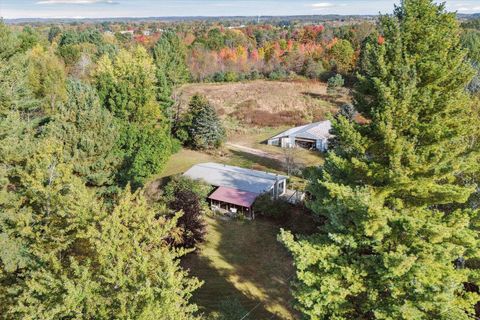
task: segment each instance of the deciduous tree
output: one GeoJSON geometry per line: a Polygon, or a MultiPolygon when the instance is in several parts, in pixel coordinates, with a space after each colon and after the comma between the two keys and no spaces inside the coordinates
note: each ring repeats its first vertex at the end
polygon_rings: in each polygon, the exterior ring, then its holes
{"type": "Polygon", "coordinates": [[[58,103],[62,103],[66,97],[66,77],[64,65],[62,63],[55,55],[52,51],[46,50],[38,44],[28,52],[27,58],[28,64],[27,68],[28,76],[28,84],[37,99],[43,100],[44,110],[47,113],[52,113],[56,108],[58,103]]]}

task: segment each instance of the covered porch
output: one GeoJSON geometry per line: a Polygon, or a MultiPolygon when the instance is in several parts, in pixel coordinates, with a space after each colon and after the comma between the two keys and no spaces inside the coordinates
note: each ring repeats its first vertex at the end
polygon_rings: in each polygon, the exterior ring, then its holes
{"type": "Polygon", "coordinates": [[[212,210],[220,211],[225,213],[236,214],[242,214],[251,218],[254,218],[253,205],[254,202],[259,195],[259,194],[236,189],[232,188],[224,187],[219,187],[208,197],[212,210]]]}

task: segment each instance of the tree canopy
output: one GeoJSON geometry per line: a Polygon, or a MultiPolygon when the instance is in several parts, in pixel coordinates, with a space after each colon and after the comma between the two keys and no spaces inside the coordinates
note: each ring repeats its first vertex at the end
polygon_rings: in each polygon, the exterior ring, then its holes
{"type": "Polygon", "coordinates": [[[312,196],[309,206],[318,214],[327,217],[327,222],[316,235],[295,237],[284,231],[280,237],[294,257],[297,273],[294,292],[299,310],[312,319],[471,319],[479,295],[466,290],[464,284],[475,279],[476,273],[465,266],[465,260],[478,258],[479,248],[478,230],[473,227],[479,211],[470,209],[456,209],[454,205],[465,203],[474,190],[474,186],[460,180],[461,176],[478,169],[478,154],[470,142],[479,125],[478,118],[472,117],[472,104],[465,89],[473,74],[460,44],[458,23],[454,14],[445,12],[445,7],[428,0],[404,0],[393,15],[381,17],[379,28],[381,35],[370,35],[362,52],[358,84],[355,91],[355,108],[369,121],[362,125],[349,121],[341,115],[334,122],[337,145],[328,155],[325,164],[312,175],[309,191],[312,196]]]}

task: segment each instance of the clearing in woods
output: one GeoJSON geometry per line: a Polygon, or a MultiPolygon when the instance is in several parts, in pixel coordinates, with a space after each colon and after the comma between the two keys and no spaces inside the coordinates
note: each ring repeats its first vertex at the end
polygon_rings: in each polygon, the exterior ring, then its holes
{"type": "Polygon", "coordinates": [[[295,125],[324,120],[328,113],[334,113],[340,105],[349,101],[346,89],[342,89],[336,94],[328,94],[325,83],[310,81],[277,81],[258,80],[254,81],[230,83],[214,83],[188,84],[181,87],[176,93],[179,102],[178,107],[184,111],[191,97],[195,94],[201,94],[206,96],[215,108],[218,114],[224,118],[231,117],[238,120],[240,126],[248,126],[253,125],[262,127],[267,126],[295,125]]]}
{"type": "MultiPolygon", "coordinates": [[[[311,217],[303,214],[295,214],[280,225],[272,221],[261,219],[246,221],[207,217],[208,229],[206,240],[197,250],[182,259],[182,265],[206,283],[194,295],[194,300],[205,314],[215,311],[220,311],[222,305],[229,301],[238,301],[246,311],[252,310],[247,319],[298,319],[298,315],[292,308],[292,297],[290,292],[289,283],[294,272],[291,258],[283,246],[276,240],[280,227],[304,233],[316,226],[311,217]]],[[[210,153],[184,149],[172,156],[165,170],[157,178],[166,177],[184,172],[194,164],[211,161],[271,172],[284,173],[284,149],[264,144],[266,139],[294,125],[325,119],[326,114],[335,111],[339,105],[347,101],[344,95],[328,96],[325,84],[314,82],[285,82],[261,80],[243,83],[201,84],[191,84],[183,86],[177,94],[180,100],[179,109],[184,111],[191,96],[196,93],[204,94],[212,103],[227,127],[228,139],[222,150],[210,153]]],[[[323,161],[323,154],[306,150],[299,150],[295,155],[299,163],[306,166],[320,165],[323,161]]],[[[294,183],[303,183],[301,178],[291,176],[290,187],[294,183]]]]}

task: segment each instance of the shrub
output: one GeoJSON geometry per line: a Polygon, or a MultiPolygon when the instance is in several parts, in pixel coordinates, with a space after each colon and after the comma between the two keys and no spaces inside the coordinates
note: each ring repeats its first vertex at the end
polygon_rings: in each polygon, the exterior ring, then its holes
{"type": "Polygon", "coordinates": [[[287,72],[283,69],[276,69],[269,74],[268,78],[271,80],[279,80],[287,78],[288,76],[287,72]]]}
{"type": "Polygon", "coordinates": [[[291,205],[283,199],[272,199],[270,194],[267,193],[258,197],[254,204],[253,208],[255,213],[259,215],[277,220],[282,220],[286,218],[289,214],[291,210],[291,205]]]}
{"type": "Polygon", "coordinates": [[[253,80],[257,80],[263,78],[263,76],[259,71],[255,70],[250,73],[250,79],[253,80]]]}
{"type": "Polygon", "coordinates": [[[234,82],[238,80],[238,77],[236,73],[232,71],[229,71],[225,73],[224,80],[226,82],[234,82]]]}
{"type": "Polygon", "coordinates": [[[339,115],[343,116],[344,117],[350,121],[353,121],[357,112],[355,108],[352,104],[346,103],[348,104],[343,104],[340,108],[339,115]]]}
{"type": "Polygon", "coordinates": [[[216,82],[224,82],[225,80],[225,73],[223,72],[216,72],[213,76],[213,81],[216,82]]]}
{"type": "Polygon", "coordinates": [[[323,74],[324,74],[325,70],[323,66],[322,62],[316,62],[312,59],[311,58],[307,60],[306,60],[303,67],[303,75],[311,79],[320,79],[323,74]]]}
{"type": "Polygon", "coordinates": [[[336,74],[336,75],[328,79],[327,86],[327,91],[330,93],[335,93],[335,92],[338,88],[343,87],[345,83],[344,79],[340,74],[336,74]]]}

